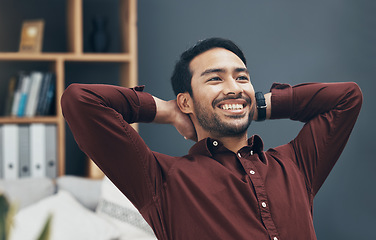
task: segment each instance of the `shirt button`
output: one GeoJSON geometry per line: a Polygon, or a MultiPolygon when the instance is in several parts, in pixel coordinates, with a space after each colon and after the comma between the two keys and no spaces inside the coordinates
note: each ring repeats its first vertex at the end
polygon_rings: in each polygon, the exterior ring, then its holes
{"type": "Polygon", "coordinates": [[[254,172],[256,171],[252,170],[251,169],[250,174],[254,175],[256,173],[254,172]]]}
{"type": "Polygon", "coordinates": [[[240,153],[237,154],[240,159],[242,157],[240,153]]]}
{"type": "Polygon", "coordinates": [[[250,154],[251,155],[253,155],[253,151],[251,149],[250,154]]]}
{"type": "Polygon", "coordinates": [[[276,237],[274,237],[273,240],[278,240],[278,238],[276,237]]]}
{"type": "Polygon", "coordinates": [[[265,208],[266,207],[266,203],[264,202],[263,201],[261,205],[263,205],[261,206],[265,208]]]}
{"type": "Polygon", "coordinates": [[[218,146],[218,142],[217,141],[213,141],[213,144],[214,146],[218,146]]]}

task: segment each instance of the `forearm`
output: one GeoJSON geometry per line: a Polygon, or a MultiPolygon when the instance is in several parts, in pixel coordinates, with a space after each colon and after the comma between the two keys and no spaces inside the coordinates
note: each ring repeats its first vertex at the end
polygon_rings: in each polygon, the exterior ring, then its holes
{"type": "Polygon", "coordinates": [[[288,118],[305,122],[306,122],[318,115],[324,113],[331,111],[336,111],[342,114],[348,112],[348,114],[352,114],[350,110],[354,108],[359,110],[360,108],[362,97],[359,87],[354,83],[308,83],[292,86],[285,84],[273,84],[272,89],[271,104],[273,107],[271,114],[271,119],[288,118]]]}
{"type": "Polygon", "coordinates": [[[65,91],[62,97],[61,103],[64,116],[69,122],[72,117],[72,121],[77,121],[77,118],[84,119],[92,114],[104,112],[108,110],[112,110],[122,115],[124,119],[127,123],[140,122],[151,122],[155,116],[155,104],[150,94],[142,92],[143,88],[141,87],[137,87],[133,89],[116,86],[99,84],[71,84],[65,91]]]}

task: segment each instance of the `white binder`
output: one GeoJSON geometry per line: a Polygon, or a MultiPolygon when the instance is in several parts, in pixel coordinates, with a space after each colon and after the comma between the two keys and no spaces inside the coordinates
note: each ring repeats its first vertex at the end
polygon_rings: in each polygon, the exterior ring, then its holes
{"type": "Polygon", "coordinates": [[[57,134],[56,125],[54,124],[47,124],[46,127],[46,176],[53,179],[57,177],[57,134]]]}
{"type": "Polygon", "coordinates": [[[19,174],[18,175],[19,163],[19,149],[18,136],[19,138],[18,129],[18,125],[16,124],[4,124],[3,126],[2,139],[3,145],[2,143],[3,149],[3,178],[6,179],[17,179],[19,174]]]}
{"type": "Polygon", "coordinates": [[[30,124],[30,153],[31,173],[31,177],[45,177],[46,175],[46,129],[45,124],[41,123],[34,123],[30,124]]]}
{"type": "Polygon", "coordinates": [[[29,177],[30,175],[30,148],[29,129],[29,125],[25,124],[20,124],[19,126],[18,124],[19,130],[19,136],[18,140],[19,146],[19,177],[23,178],[24,177],[29,177]]]}

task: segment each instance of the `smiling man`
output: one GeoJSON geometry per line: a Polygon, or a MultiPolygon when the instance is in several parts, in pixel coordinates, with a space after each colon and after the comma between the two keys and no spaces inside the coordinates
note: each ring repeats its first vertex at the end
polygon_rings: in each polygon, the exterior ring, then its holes
{"type": "MultiPolygon", "coordinates": [[[[211,38],[200,42],[183,53],[176,65],[171,79],[176,99],[165,101],[144,92],[142,86],[131,89],[116,86],[87,84],[73,84],[68,87],[62,98],[63,113],[80,147],[105,173],[138,209],[159,239],[201,239],[220,239],[289,240],[316,239],[312,217],[313,200],[343,150],[358,116],[362,101],[361,91],[355,83],[308,83],[295,86],[275,83],[268,94],[254,93],[243,53],[234,43],[225,39],[211,38]],[[136,122],[151,122],[171,124],[185,137],[197,142],[184,157],[175,157],[152,151],[129,124],[136,122]],[[268,119],[288,118],[306,122],[297,137],[284,145],[264,151],[262,139],[257,134],[248,138],[247,131],[253,119],[260,121],[268,119]]],[[[165,141],[164,136],[155,136],[165,141]]]]}
{"type": "Polygon", "coordinates": [[[247,137],[246,132],[255,114],[256,105],[254,89],[250,81],[250,77],[244,62],[235,54],[229,50],[217,47],[206,51],[193,59],[189,65],[190,70],[192,74],[191,87],[194,91],[177,92],[177,97],[178,105],[183,113],[188,114],[191,118],[196,130],[197,138],[202,139],[209,137],[218,139],[225,143],[226,147],[235,152],[246,145],[247,137]]]}

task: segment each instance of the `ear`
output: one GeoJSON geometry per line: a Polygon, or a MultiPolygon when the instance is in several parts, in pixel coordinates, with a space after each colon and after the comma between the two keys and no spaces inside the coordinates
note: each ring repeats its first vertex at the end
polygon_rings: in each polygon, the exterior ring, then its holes
{"type": "Polygon", "coordinates": [[[177,96],[177,104],[180,109],[183,113],[188,114],[193,113],[193,106],[192,99],[189,93],[187,92],[183,93],[179,93],[177,96]]]}

